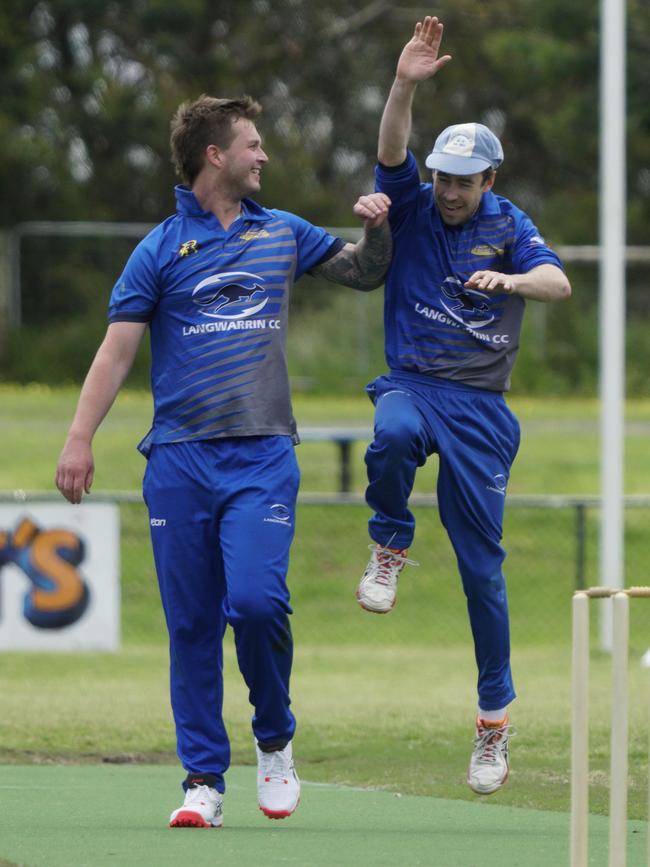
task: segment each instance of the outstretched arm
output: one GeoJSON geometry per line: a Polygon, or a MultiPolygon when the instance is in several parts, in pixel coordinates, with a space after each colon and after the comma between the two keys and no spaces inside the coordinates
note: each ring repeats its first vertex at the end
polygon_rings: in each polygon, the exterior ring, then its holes
{"type": "Polygon", "coordinates": [[[378,149],[378,159],[383,165],[390,166],[400,165],[405,160],[412,122],[412,103],[417,83],[433,76],[452,59],[450,55],[438,56],[443,32],[443,24],[436,17],[426,16],[423,22],[416,23],[413,37],[405,46],[399,58],[395,78],[385,107],[380,125],[378,149]]]}
{"type": "Polygon", "coordinates": [[[477,289],[493,294],[517,294],[526,299],[535,300],[544,302],[568,299],[571,294],[571,286],[569,280],[561,269],[550,263],[545,263],[537,266],[526,273],[518,274],[505,274],[493,271],[476,271],[464,285],[468,288],[477,289]]]}
{"type": "Polygon", "coordinates": [[[94,434],[111,406],[133,363],[146,323],[118,322],[109,325],[106,335],[96,354],[81,391],[75,415],[58,462],[55,481],[57,487],[66,499],[73,503],[79,503],[84,493],[89,493],[94,475],[94,464],[91,445],[94,434]]]}
{"type": "Polygon", "coordinates": [[[335,256],[311,270],[311,274],[363,291],[369,291],[381,285],[390,264],[392,253],[392,237],[387,218],[391,200],[384,193],[374,193],[359,198],[353,209],[355,214],[364,221],[364,237],[355,244],[347,243],[335,256]]]}

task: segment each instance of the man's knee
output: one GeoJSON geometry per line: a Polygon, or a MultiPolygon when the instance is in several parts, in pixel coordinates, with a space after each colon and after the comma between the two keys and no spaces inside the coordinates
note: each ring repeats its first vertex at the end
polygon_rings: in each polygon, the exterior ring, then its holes
{"type": "Polygon", "coordinates": [[[506,586],[504,577],[500,570],[495,572],[479,573],[463,576],[463,587],[469,603],[488,604],[496,604],[500,606],[507,604],[506,586]]]}
{"type": "Polygon", "coordinates": [[[276,597],[259,592],[255,594],[241,595],[229,599],[229,612],[228,619],[233,627],[253,625],[257,628],[285,622],[289,607],[276,597]]]}
{"type": "Polygon", "coordinates": [[[376,424],[375,429],[374,447],[379,450],[386,450],[396,455],[408,455],[417,454],[423,450],[424,445],[420,420],[411,415],[402,417],[389,417],[376,424]]]}

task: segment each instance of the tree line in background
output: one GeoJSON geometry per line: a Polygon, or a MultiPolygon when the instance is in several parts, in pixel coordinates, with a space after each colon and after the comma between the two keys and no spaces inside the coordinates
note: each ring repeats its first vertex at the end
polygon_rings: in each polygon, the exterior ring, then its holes
{"type": "MultiPolygon", "coordinates": [[[[172,212],[174,176],[168,155],[169,120],[179,103],[205,92],[218,96],[254,95],[265,108],[259,124],[270,161],[264,172],[261,204],[292,210],[321,225],[354,225],[351,208],[358,195],[372,188],[378,124],[400,50],[417,20],[434,13],[445,22],[444,50],[454,59],[434,80],[421,85],[415,99],[412,147],[421,164],[439,130],[451,123],[476,119],[489,125],[503,140],[506,157],[496,191],[511,198],[532,216],[553,244],[597,243],[599,0],[439,0],[435,8],[376,0],[365,3],[251,0],[211,3],[206,0],[86,0],[4,1],[0,12],[0,72],[4,88],[0,108],[0,183],[5,207],[1,218],[6,229],[30,220],[87,220],[157,222],[172,212]]],[[[59,339],[86,318],[94,335],[103,329],[106,299],[129,249],[51,242],[44,256],[36,241],[22,261],[25,326],[44,336],[55,325],[59,339]]],[[[650,21],[646,0],[628,0],[628,244],[647,244],[650,215],[650,21]]],[[[631,283],[630,304],[635,312],[647,316],[647,272],[631,283]]],[[[580,329],[586,307],[593,309],[597,289],[592,283],[566,314],[580,329]]],[[[16,335],[3,372],[11,378],[26,378],[16,335]]],[[[298,316],[305,297],[325,299],[329,290],[316,284],[307,293],[295,292],[298,316]]]]}

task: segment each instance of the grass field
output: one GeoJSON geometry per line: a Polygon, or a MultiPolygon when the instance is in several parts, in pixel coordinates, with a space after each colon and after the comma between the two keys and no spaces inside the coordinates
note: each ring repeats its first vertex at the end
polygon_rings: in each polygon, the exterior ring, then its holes
{"type": "MultiPolygon", "coordinates": [[[[418,537],[412,553],[423,564],[404,577],[396,610],[387,619],[368,616],[355,607],[352,594],[366,557],[366,508],[359,506],[323,507],[301,506],[291,568],[296,654],[293,694],[299,724],[295,747],[304,779],[367,786],[454,799],[475,799],[463,782],[471,746],[475,672],[463,600],[449,547],[434,510],[418,509],[418,537]]],[[[168,704],[165,638],[142,506],[122,506],[123,649],[113,655],[4,653],[0,658],[0,684],[4,710],[0,716],[0,761],[173,760],[174,741],[168,704]]],[[[557,810],[568,808],[569,706],[569,602],[573,585],[574,525],[570,512],[512,509],[506,519],[507,568],[513,629],[513,663],[519,698],[514,707],[513,773],[511,783],[489,803],[557,810]]],[[[598,407],[591,401],[540,402],[514,399],[510,403],[522,422],[522,448],[511,480],[513,494],[592,494],[598,492],[598,407]]],[[[0,464],[0,490],[51,490],[54,467],[76,402],[77,390],[0,387],[0,433],[9,459],[0,464]]],[[[145,393],[123,392],[96,439],[97,490],[138,490],[144,463],[133,447],[149,424],[150,403],[145,393]]],[[[648,683],[636,660],[650,643],[649,615],[636,606],[632,634],[632,710],[630,816],[646,816],[648,683]]],[[[593,650],[592,810],[602,813],[607,807],[608,660],[593,650]]],[[[650,401],[627,406],[626,493],[650,493],[650,463],[647,459],[650,401]]],[[[252,763],[248,702],[228,638],[226,715],[233,741],[234,763],[252,763]]],[[[372,425],[371,405],[364,399],[295,399],[298,423],[372,425]]],[[[304,491],[334,491],[338,474],[336,449],[329,443],[305,443],[299,449],[304,491]]],[[[631,583],[647,583],[647,513],[641,510],[628,517],[627,536],[631,583]]],[[[596,516],[589,516],[588,573],[597,580],[596,516]]],[[[418,491],[431,492],[436,468],[427,466],[418,481],[418,491]]],[[[363,489],[362,445],[355,453],[355,488],[363,489]]]]}
{"type": "MultiPolygon", "coordinates": [[[[419,647],[356,645],[341,646],[298,644],[293,682],[294,708],[300,724],[294,745],[303,779],[478,801],[465,786],[466,767],[471,749],[470,710],[473,704],[474,665],[469,647],[419,647]]],[[[167,667],[164,647],[130,645],[116,655],[4,653],[0,681],[3,697],[0,762],[82,761],[173,761],[174,740],[167,695],[167,667]]],[[[550,810],[568,810],[569,664],[565,648],[527,648],[515,652],[519,697],[514,710],[513,769],[510,783],[490,803],[550,810]]],[[[608,661],[597,656],[593,661],[593,717],[591,784],[591,810],[602,814],[607,808],[608,739],[606,722],[609,714],[608,661]]],[[[646,814],[647,756],[647,672],[632,666],[630,817],[643,818],[646,814]]],[[[227,695],[225,715],[233,743],[233,765],[254,763],[249,723],[251,712],[229,640],[226,664],[227,695]]]]}
{"type": "MultiPolygon", "coordinates": [[[[0,859],[0,867],[16,867],[16,863],[36,867],[175,867],[179,864],[235,864],[239,867],[257,867],[261,864],[301,867],[349,867],[354,864],[378,867],[477,867],[485,861],[480,855],[488,845],[490,858],[503,867],[546,867],[568,863],[568,815],[508,807],[492,808],[483,801],[468,802],[309,782],[303,783],[301,806],[289,822],[269,822],[256,810],[254,768],[237,766],[229,771],[223,830],[216,831],[170,831],[160,822],[178,802],[178,783],[174,769],[163,765],[120,765],[112,764],[0,766],[3,792],[14,796],[3,800],[1,848],[11,862],[0,859]],[[45,807],[39,815],[38,833],[25,834],[26,809],[17,794],[26,789],[42,798],[45,807]],[[92,794],[93,822],[88,823],[88,796],[92,794]]],[[[590,867],[605,867],[607,856],[607,819],[592,816],[589,823],[590,867]]],[[[629,822],[628,867],[646,867],[647,834],[643,822],[629,822]]]]}

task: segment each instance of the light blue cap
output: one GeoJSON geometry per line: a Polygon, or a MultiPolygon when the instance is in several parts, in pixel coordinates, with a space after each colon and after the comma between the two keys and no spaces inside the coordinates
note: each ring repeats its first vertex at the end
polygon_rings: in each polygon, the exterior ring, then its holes
{"type": "Polygon", "coordinates": [[[481,172],[488,168],[497,169],[504,160],[503,150],[499,140],[485,125],[478,123],[454,124],[445,129],[437,138],[432,151],[427,158],[425,164],[430,169],[434,169],[453,175],[468,175],[481,172]]]}

